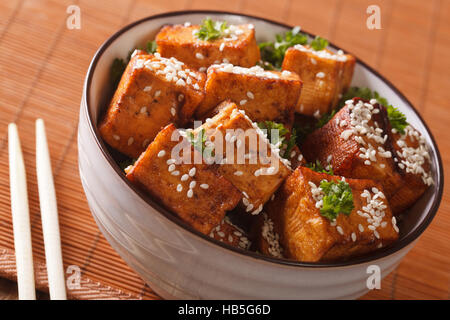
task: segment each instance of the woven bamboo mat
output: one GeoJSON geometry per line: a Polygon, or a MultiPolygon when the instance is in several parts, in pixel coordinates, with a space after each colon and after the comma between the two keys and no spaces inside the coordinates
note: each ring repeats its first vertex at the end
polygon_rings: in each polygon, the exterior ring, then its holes
{"type": "MultiPolygon", "coordinates": [[[[450,161],[450,110],[447,105],[450,98],[450,1],[388,0],[189,0],[110,0],[91,1],[85,0],[0,0],[0,160],[3,164],[0,168],[0,277],[15,280],[15,265],[9,194],[7,139],[6,131],[8,122],[18,122],[27,171],[37,287],[45,293],[47,285],[35,169],[34,140],[34,120],[38,117],[45,118],[59,206],[64,266],[76,265],[81,269],[81,289],[69,289],[70,297],[81,299],[158,299],[157,295],[129,268],[111,248],[99,231],[88,209],[78,175],[76,133],[79,105],[85,73],[92,56],[101,43],[118,28],[137,19],[165,11],[187,9],[215,9],[247,13],[302,26],[306,30],[323,36],[355,54],[377,69],[397,86],[421,112],[437,139],[446,168],[450,161]],[[366,8],[375,2],[381,7],[382,29],[370,31],[366,27],[366,8]],[[71,3],[81,7],[81,30],[66,29],[67,8],[71,3]]],[[[442,205],[434,221],[397,269],[383,281],[381,290],[371,291],[363,299],[382,299],[449,298],[450,268],[450,190],[445,187],[442,205]]],[[[13,282],[0,280],[0,298],[16,298],[16,293],[13,282]]]]}

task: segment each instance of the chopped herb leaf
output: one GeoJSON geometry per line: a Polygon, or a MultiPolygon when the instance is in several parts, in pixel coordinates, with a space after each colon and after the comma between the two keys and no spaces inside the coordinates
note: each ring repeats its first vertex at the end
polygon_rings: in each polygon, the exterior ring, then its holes
{"type": "Polygon", "coordinates": [[[311,48],[315,50],[316,51],[320,51],[326,48],[328,45],[329,44],[327,40],[319,36],[316,36],[315,39],[312,40],[310,44],[311,48]]]}
{"type": "Polygon", "coordinates": [[[387,108],[388,117],[392,128],[394,128],[399,132],[403,134],[404,134],[404,130],[408,123],[405,115],[396,108],[391,105],[388,105],[387,108]]]}
{"type": "Polygon", "coordinates": [[[332,110],[331,112],[323,114],[318,120],[316,124],[316,128],[320,128],[322,127],[332,119],[336,113],[336,110],[332,110]]]}
{"type": "Polygon", "coordinates": [[[123,59],[117,58],[115,58],[111,66],[110,73],[111,84],[112,84],[114,88],[116,88],[127,65],[128,61],[126,63],[123,59]]]}
{"type": "Polygon", "coordinates": [[[323,201],[323,205],[320,211],[321,215],[327,218],[331,221],[335,220],[338,214],[343,213],[341,214],[349,215],[354,208],[353,198],[352,191],[348,183],[341,180],[337,182],[333,181],[321,180],[320,187],[324,194],[323,201]]]}
{"type": "Polygon", "coordinates": [[[126,159],[119,161],[118,162],[119,167],[123,170],[124,170],[131,165],[133,165],[136,161],[136,159],[126,158],[128,159],[126,159]]]}
{"type": "Polygon", "coordinates": [[[225,32],[225,31],[228,27],[227,22],[223,21],[214,21],[210,18],[208,18],[203,20],[200,28],[196,34],[197,38],[207,41],[214,40],[218,39],[224,36],[225,32]]]}
{"type": "Polygon", "coordinates": [[[271,121],[264,121],[257,124],[260,129],[265,130],[268,138],[271,143],[272,144],[280,148],[280,156],[286,159],[288,159],[292,150],[296,144],[297,134],[295,129],[289,134],[289,130],[285,128],[283,124],[271,121]],[[272,136],[273,131],[271,130],[278,130],[278,136],[272,136]],[[290,138],[287,138],[288,134],[290,138]]]}
{"type": "Polygon", "coordinates": [[[148,41],[146,47],[147,45],[147,51],[148,53],[152,53],[152,54],[156,52],[157,50],[157,45],[155,40],[151,41],[148,41]]]}
{"type": "Polygon", "coordinates": [[[325,173],[329,175],[334,175],[333,169],[332,168],[330,164],[327,168],[327,169],[324,168],[318,160],[315,161],[317,162],[311,162],[305,165],[307,167],[314,171],[321,173],[325,173]]]}
{"type": "Polygon", "coordinates": [[[297,44],[307,44],[308,38],[305,34],[298,32],[298,28],[295,28],[283,34],[276,34],[276,42],[264,42],[259,44],[261,55],[262,60],[268,62],[276,68],[280,70],[284,57],[285,53],[288,48],[293,46],[297,44]]]}
{"type": "Polygon", "coordinates": [[[339,107],[345,106],[345,101],[353,98],[358,97],[367,100],[376,99],[379,103],[387,108],[388,117],[392,128],[395,128],[398,132],[403,133],[405,128],[408,124],[406,117],[403,113],[396,108],[389,104],[386,98],[380,96],[377,91],[373,91],[368,88],[358,87],[351,87],[343,96],[340,100],[339,107]]]}

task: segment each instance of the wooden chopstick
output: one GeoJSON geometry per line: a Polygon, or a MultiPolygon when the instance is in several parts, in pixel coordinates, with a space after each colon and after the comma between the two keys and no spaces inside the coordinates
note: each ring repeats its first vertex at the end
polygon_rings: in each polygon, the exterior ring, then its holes
{"type": "Polygon", "coordinates": [[[52,173],[51,164],[45,130],[44,121],[41,119],[36,119],[36,168],[37,172],[39,196],[45,251],[48,278],[50,299],[55,300],[67,300],[66,293],[64,273],[62,256],[60,235],[56,197],[52,173]]]}
{"type": "Polygon", "coordinates": [[[11,123],[8,127],[9,166],[10,176],[11,209],[12,213],[15,251],[18,288],[18,295],[20,300],[36,300],[33,262],[31,234],[27,191],[25,167],[17,128],[15,124],[11,123]]]}

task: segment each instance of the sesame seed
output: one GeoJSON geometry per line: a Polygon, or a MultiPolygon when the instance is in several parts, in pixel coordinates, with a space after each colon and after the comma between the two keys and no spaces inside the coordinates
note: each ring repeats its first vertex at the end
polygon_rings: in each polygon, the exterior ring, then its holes
{"type": "Polygon", "coordinates": [[[161,93],[161,91],[159,90],[155,92],[155,97],[159,97],[161,93]]]}
{"type": "Polygon", "coordinates": [[[171,172],[175,170],[175,164],[172,164],[168,167],[168,171],[171,172]]]}
{"type": "Polygon", "coordinates": [[[196,186],[196,181],[191,181],[189,185],[189,188],[192,189],[196,186]]]}
{"type": "Polygon", "coordinates": [[[219,48],[220,51],[222,52],[225,46],[225,45],[224,41],[223,44],[222,42],[219,48]]]}
{"type": "Polygon", "coordinates": [[[133,145],[134,139],[133,137],[132,137],[130,137],[127,142],[127,143],[129,147],[132,143],[133,145]]]}
{"type": "Polygon", "coordinates": [[[254,99],[254,94],[252,92],[248,91],[247,93],[247,97],[250,99],[254,99]]]}
{"type": "Polygon", "coordinates": [[[336,226],[336,229],[338,232],[339,233],[342,235],[344,234],[343,230],[341,226],[336,226]]]}
{"type": "Polygon", "coordinates": [[[197,59],[204,59],[204,56],[200,53],[196,53],[195,55],[197,59]]]}
{"type": "Polygon", "coordinates": [[[196,172],[196,168],[194,167],[190,169],[189,172],[189,176],[193,177],[194,176],[196,172]]]}
{"type": "Polygon", "coordinates": [[[178,97],[178,101],[180,102],[184,99],[184,95],[183,94],[179,94],[178,97]]]}
{"type": "Polygon", "coordinates": [[[364,227],[360,224],[358,224],[358,228],[361,233],[364,232],[364,227]]]}
{"type": "Polygon", "coordinates": [[[170,111],[171,111],[172,116],[175,116],[176,114],[176,109],[172,107],[170,111]]]}
{"type": "Polygon", "coordinates": [[[320,78],[324,78],[325,77],[325,73],[323,72],[318,72],[316,75],[316,77],[320,78]]]}
{"type": "Polygon", "coordinates": [[[184,181],[188,180],[189,176],[188,174],[184,174],[181,178],[181,179],[179,180],[184,181]]]}
{"type": "Polygon", "coordinates": [[[149,92],[152,88],[152,86],[147,86],[142,90],[145,92],[149,92]]]}
{"type": "Polygon", "coordinates": [[[194,89],[199,90],[200,90],[200,85],[199,87],[198,83],[195,83],[194,85],[194,89]]]}
{"type": "Polygon", "coordinates": [[[145,114],[147,113],[147,107],[143,107],[140,109],[140,113],[145,114]]]}
{"type": "Polygon", "coordinates": [[[162,157],[166,154],[165,150],[161,150],[161,152],[160,150],[157,156],[160,158],[162,157]]]}
{"type": "Polygon", "coordinates": [[[236,171],[235,170],[234,175],[238,176],[242,176],[243,174],[243,172],[241,171],[236,171]]]}
{"type": "Polygon", "coordinates": [[[181,192],[183,190],[183,186],[180,184],[177,185],[177,190],[176,188],[177,192],[181,192]]]}
{"type": "Polygon", "coordinates": [[[113,135],[113,138],[118,141],[120,140],[120,136],[116,135],[113,135]]]}
{"type": "Polygon", "coordinates": [[[204,189],[208,189],[209,187],[209,185],[207,184],[200,184],[200,188],[204,189]]]}
{"type": "Polygon", "coordinates": [[[357,238],[355,233],[353,232],[351,235],[352,241],[355,242],[357,238]]]}
{"type": "Polygon", "coordinates": [[[310,60],[312,64],[316,65],[317,63],[317,61],[313,58],[310,59],[310,60]]]}
{"type": "Polygon", "coordinates": [[[187,197],[190,198],[192,198],[193,194],[193,190],[191,189],[189,189],[187,193],[187,197]]]}
{"type": "Polygon", "coordinates": [[[240,101],[240,104],[241,106],[246,104],[247,102],[248,101],[244,99],[240,101]]]}
{"type": "Polygon", "coordinates": [[[206,71],[206,67],[200,67],[199,70],[201,72],[205,72],[206,71]]]}
{"type": "Polygon", "coordinates": [[[176,160],[172,158],[171,158],[167,160],[166,163],[168,165],[170,165],[176,163],[176,160]]]}
{"type": "Polygon", "coordinates": [[[175,176],[177,176],[181,173],[177,170],[176,171],[172,171],[171,174],[175,176]]]}

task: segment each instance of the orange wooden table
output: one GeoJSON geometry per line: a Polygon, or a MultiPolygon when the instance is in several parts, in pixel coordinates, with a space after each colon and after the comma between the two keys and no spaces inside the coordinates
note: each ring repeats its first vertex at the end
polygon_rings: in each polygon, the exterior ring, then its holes
{"type": "MultiPolygon", "coordinates": [[[[34,120],[41,116],[46,122],[59,208],[64,266],[75,265],[80,266],[82,289],[72,289],[69,293],[72,298],[113,298],[152,299],[157,297],[111,248],[98,230],[90,214],[78,176],[76,135],[79,105],[85,73],[91,58],[96,50],[105,39],[122,26],[143,17],[166,11],[188,9],[214,9],[246,13],[301,26],[306,30],[324,37],[355,54],[389,79],[407,96],[423,115],[438,143],[446,170],[450,161],[450,107],[450,0],[423,1],[419,0],[220,0],[104,0],[98,1],[78,0],[2,0],[0,4],[0,160],[2,164],[0,168],[0,276],[15,279],[15,270],[9,192],[7,141],[7,123],[16,122],[19,126],[27,171],[37,285],[41,290],[46,291],[47,285],[35,170],[34,137],[34,120]],[[368,30],[366,26],[366,8],[374,3],[381,7],[381,30],[368,30]],[[70,30],[66,27],[67,7],[74,4],[81,8],[81,30],[70,30]]],[[[383,281],[381,290],[370,291],[363,299],[448,299],[450,278],[450,191],[446,185],[441,206],[436,218],[398,268],[383,281]]],[[[11,282],[0,280],[0,290],[7,299],[16,297],[11,282]]],[[[444,176],[448,181],[447,169],[444,176]]]]}

